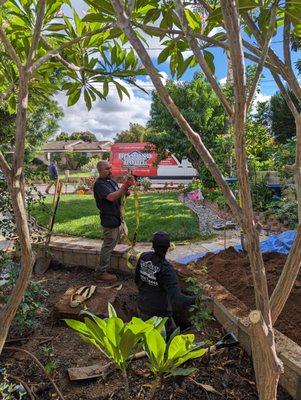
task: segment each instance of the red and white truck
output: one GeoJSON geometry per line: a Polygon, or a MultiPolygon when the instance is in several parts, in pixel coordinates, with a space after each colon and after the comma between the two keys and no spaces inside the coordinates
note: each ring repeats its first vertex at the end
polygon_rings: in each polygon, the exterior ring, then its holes
{"type": "Polygon", "coordinates": [[[130,171],[137,177],[147,177],[159,183],[163,183],[171,181],[175,183],[186,183],[190,181],[197,175],[197,171],[193,168],[191,164],[187,159],[183,159],[181,163],[175,156],[170,155],[165,159],[161,161],[158,165],[155,164],[158,156],[154,147],[154,146],[148,143],[116,143],[111,146],[110,153],[110,161],[112,165],[113,175],[116,177],[124,175],[130,171]]]}

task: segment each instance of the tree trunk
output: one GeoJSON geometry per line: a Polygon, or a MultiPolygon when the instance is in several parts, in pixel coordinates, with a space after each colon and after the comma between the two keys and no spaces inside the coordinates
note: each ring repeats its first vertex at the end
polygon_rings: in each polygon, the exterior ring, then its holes
{"type": "Polygon", "coordinates": [[[277,400],[277,388],[280,375],[283,373],[283,367],[282,363],[278,358],[276,352],[273,331],[268,329],[259,310],[255,310],[250,313],[249,317],[251,324],[250,330],[251,332],[251,337],[253,361],[255,371],[257,387],[260,400],[277,400]]]}
{"type": "Polygon", "coordinates": [[[296,131],[296,150],[295,165],[296,167],[294,177],[295,175],[295,181],[297,198],[298,208],[298,223],[301,224],[301,114],[299,114],[299,115],[295,117],[296,131]]]}
{"type": "Polygon", "coordinates": [[[20,305],[26,289],[30,281],[33,264],[33,256],[28,226],[27,215],[19,180],[12,182],[9,186],[16,223],[21,251],[21,269],[18,278],[8,301],[0,314],[0,354],[1,354],[9,329],[18,307],[20,305]]]}
{"type": "Polygon", "coordinates": [[[0,354],[1,354],[9,329],[18,307],[21,302],[27,287],[30,281],[33,265],[33,256],[31,243],[25,202],[25,198],[23,174],[24,150],[25,146],[25,135],[28,100],[28,85],[29,77],[25,70],[21,68],[19,80],[18,109],[16,123],[16,130],[15,151],[13,161],[13,167],[11,172],[6,176],[14,213],[15,220],[21,252],[21,269],[18,278],[8,301],[5,306],[1,311],[0,316],[0,354]]]}

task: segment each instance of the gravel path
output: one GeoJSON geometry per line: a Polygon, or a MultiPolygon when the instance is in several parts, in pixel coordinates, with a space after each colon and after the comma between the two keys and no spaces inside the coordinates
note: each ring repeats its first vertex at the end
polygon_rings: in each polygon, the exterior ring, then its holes
{"type": "Polygon", "coordinates": [[[199,203],[197,203],[188,199],[187,196],[182,196],[181,200],[182,200],[185,205],[195,213],[196,213],[199,219],[200,232],[204,233],[205,234],[219,233],[221,232],[216,230],[212,227],[217,224],[223,224],[227,222],[221,218],[210,209],[207,207],[199,203]]]}

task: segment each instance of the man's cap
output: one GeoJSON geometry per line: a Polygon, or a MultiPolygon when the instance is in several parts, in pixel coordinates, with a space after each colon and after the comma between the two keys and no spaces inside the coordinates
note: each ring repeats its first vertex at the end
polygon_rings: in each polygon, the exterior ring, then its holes
{"type": "Polygon", "coordinates": [[[157,231],[159,232],[154,233],[152,242],[154,246],[161,247],[170,247],[170,237],[166,232],[162,231],[157,231]]]}

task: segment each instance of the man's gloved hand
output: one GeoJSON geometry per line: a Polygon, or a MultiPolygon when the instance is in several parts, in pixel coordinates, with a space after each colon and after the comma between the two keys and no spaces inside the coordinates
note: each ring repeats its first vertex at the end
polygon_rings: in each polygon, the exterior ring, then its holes
{"type": "Polygon", "coordinates": [[[133,176],[128,176],[123,185],[126,187],[127,187],[127,189],[131,186],[135,185],[136,183],[136,182],[133,176]]]}

